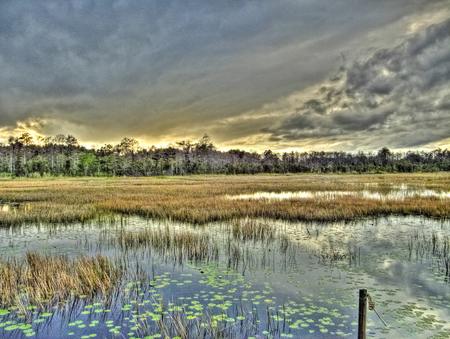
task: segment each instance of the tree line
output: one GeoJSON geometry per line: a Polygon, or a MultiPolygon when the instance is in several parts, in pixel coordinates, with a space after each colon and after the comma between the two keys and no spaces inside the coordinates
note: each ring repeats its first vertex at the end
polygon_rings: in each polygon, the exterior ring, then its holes
{"type": "Polygon", "coordinates": [[[19,136],[11,136],[6,143],[0,143],[0,175],[17,177],[68,176],[147,176],[205,174],[246,174],[269,173],[364,173],[427,172],[450,171],[450,151],[438,149],[429,152],[423,151],[393,152],[385,147],[375,152],[360,152],[354,153],[334,152],[289,152],[279,153],[268,150],[260,153],[234,149],[220,151],[213,144],[210,137],[206,134],[197,142],[183,140],[160,148],[153,146],[149,148],[141,147],[138,141],[132,138],[123,138],[117,145],[107,144],[95,149],[88,149],[80,144],[73,135],[57,135],[53,137],[34,137],[28,133],[24,133],[19,136]]]}

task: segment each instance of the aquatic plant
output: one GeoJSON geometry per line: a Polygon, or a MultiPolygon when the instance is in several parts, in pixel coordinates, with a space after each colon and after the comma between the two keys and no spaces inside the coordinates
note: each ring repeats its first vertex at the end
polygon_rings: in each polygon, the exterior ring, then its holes
{"type": "Polygon", "coordinates": [[[70,258],[63,256],[48,256],[33,252],[27,252],[25,258],[13,258],[0,260],[0,306],[5,307],[13,305],[43,305],[47,304],[53,305],[59,302],[63,303],[71,296],[93,296],[98,293],[106,295],[118,286],[123,273],[110,259],[101,255],[90,257],[85,255],[74,258],[70,258]]]}
{"type": "Polygon", "coordinates": [[[117,235],[116,240],[119,247],[125,251],[132,250],[141,247],[150,247],[163,256],[169,256],[173,259],[182,262],[188,260],[194,261],[213,260],[217,260],[218,256],[218,246],[217,242],[213,240],[207,232],[197,233],[186,230],[173,231],[167,224],[165,227],[148,228],[135,232],[120,231],[117,235]]]}
{"type": "Polygon", "coordinates": [[[408,242],[408,246],[409,258],[421,259],[424,258],[432,258],[438,267],[438,271],[445,272],[446,282],[450,277],[450,236],[438,236],[435,231],[429,235],[416,233],[410,236],[408,242]]]}
{"type": "MultiPolygon", "coordinates": [[[[149,222],[142,218],[123,217],[111,225],[42,226],[40,236],[51,234],[57,238],[65,234],[62,230],[91,230],[95,235],[72,239],[72,246],[67,255],[75,255],[81,251],[106,255],[122,275],[112,293],[99,293],[92,298],[69,294],[56,306],[51,299],[36,306],[27,303],[26,294],[20,295],[20,303],[0,310],[0,338],[16,338],[34,335],[39,338],[54,337],[47,331],[60,331],[62,336],[88,338],[95,335],[99,337],[161,338],[165,336],[184,338],[318,337],[353,337],[357,325],[354,321],[357,299],[355,292],[361,285],[370,286],[372,296],[376,299],[378,309],[389,324],[389,328],[378,327],[376,322],[370,321],[370,332],[377,336],[423,337],[448,332],[447,320],[438,314],[449,305],[449,295],[421,294],[421,282],[443,277],[444,273],[433,272],[409,287],[421,296],[405,298],[405,289],[391,281],[373,284],[373,277],[393,277],[386,268],[397,260],[407,261],[407,234],[402,228],[394,232],[396,221],[405,219],[397,217],[375,221],[344,222],[328,224],[292,223],[264,220],[237,220],[227,223],[215,223],[203,226],[160,221],[149,222]],[[188,259],[187,253],[200,253],[195,248],[205,248],[214,243],[218,243],[218,258],[210,261],[206,255],[203,260],[188,259]],[[240,230],[234,238],[232,229],[237,225],[256,228],[247,230],[250,235],[244,241],[240,230]],[[362,260],[359,256],[359,242],[352,241],[362,237],[373,245],[371,254],[367,250],[367,244],[362,243],[362,260]],[[266,239],[260,234],[263,226],[273,230],[266,239]],[[396,253],[383,254],[384,249],[392,249],[396,253]],[[184,248],[181,257],[178,247],[184,248]],[[314,242],[317,246],[306,246],[314,242]],[[199,244],[199,240],[208,244],[199,244]]],[[[434,234],[416,232],[420,240],[424,233],[431,251],[439,252],[449,222],[427,221],[433,223],[434,234]]],[[[45,248],[46,257],[62,257],[57,253],[68,248],[45,248]]],[[[410,225],[412,218],[402,226],[418,230],[424,229],[427,224],[419,221],[410,225]]],[[[28,266],[27,258],[16,251],[17,261],[28,266]]],[[[26,230],[26,228],[9,230],[12,237],[26,230]]],[[[26,238],[13,243],[11,250],[20,250],[17,244],[26,238]]],[[[436,262],[430,253],[430,262],[436,262]]]]}
{"type": "Polygon", "coordinates": [[[244,241],[248,240],[259,241],[263,240],[268,241],[273,240],[276,231],[274,227],[270,224],[257,219],[246,218],[242,220],[235,220],[232,224],[232,232],[233,238],[238,239],[244,241]]]}

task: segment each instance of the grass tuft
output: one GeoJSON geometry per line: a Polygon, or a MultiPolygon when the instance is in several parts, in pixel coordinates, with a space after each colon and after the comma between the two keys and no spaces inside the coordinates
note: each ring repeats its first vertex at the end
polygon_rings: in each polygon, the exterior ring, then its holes
{"type": "Polygon", "coordinates": [[[81,256],[71,259],[64,256],[51,257],[28,251],[25,258],[5,260],[0,260],[0,306],[5,307],[20,304],[42,305],[46,303],[53,304],[67,300],[71,295],[78,296],[82,295],[93,296],[98,293],[108,294],[117,286],[121,278],[122,273],[111,260],[101,255],[95,257],[81,256]]]}

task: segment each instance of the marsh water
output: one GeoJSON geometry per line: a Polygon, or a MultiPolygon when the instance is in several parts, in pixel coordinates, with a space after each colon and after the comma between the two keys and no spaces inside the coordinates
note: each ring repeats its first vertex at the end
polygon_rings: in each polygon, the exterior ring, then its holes
{"type": "Polygon", "coordinates": [[[444,191],[438,191],[430,189],[414,187],[411,187],[405,184],[401,185],[388,185],[383,191],[373,190],[378,188],[378,184],[365,184],[366,188],[372,188],[358,191],[313,191],[283,192],[279,193],[273,192],[259,192],[252,194],[247,194],[232,196],[227,196],[228,199],[237,200],[261,200],[265,201],[293,199],[334,199],[347,196],[351,196],[362,199],[391,200],[403,200],[407,198],[411,198],[416,196],[421,197],[434,197],[440,199],[450,199],[450,192],[444,191]]]}
{"type": "MultiPolygon", "coordinates": [[[[256,221],[276,232],[266,237],[233,237],[228,223],[197,226],[166,221],[154,221],[131,217],[80,225],[34,225],[0,230],[0,253],[3,259],[21,257],[29,250],[48,255],[102,254],[126,262],[131,274],[112,297],[73,297],[63,305],[51,305],[45,310],[28,304],[26,316],[14,307],[0,310],[0,338],[22,338],[30,336],[37,338],[157,338],[161,336],[160,321],[166,321],[169,329],[177,319],[183,319],[186,328],[202,327],[220,330],[224,337],[251,338],[304,338],[355,337],[357,329],[358,291],[365,287],[375,302],[375,309],[387,325],[372,311],[368,312],[368,336],[376,338],[423,337],[446,337],[449,329],[450,309],[450,291],[447,253],[444,249],[450,235],[450,223],[417,217],[392,217],[343,223],[293,223],[265,220],[256,221]],[[129,249],[118,246],[115,240],[120,232],[141,232],[146,229],[169,230],[174,233],[184,231],[210,235],[218,245],[218,252],[201,260],[190,260],[173,252],[148,245],[129,249]]],[[[178,336],[168,330],[167,335],[173,338],[178,336]]]]}

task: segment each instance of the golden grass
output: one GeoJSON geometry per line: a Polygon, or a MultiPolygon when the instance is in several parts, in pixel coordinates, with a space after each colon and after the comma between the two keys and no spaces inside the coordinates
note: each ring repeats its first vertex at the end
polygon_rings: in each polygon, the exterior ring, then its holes
{"type": "Polygon", "coordinates": [[[350,191],[371,190],[375,192],[385,192],[395,185],[403,184],[446,192],[450,192],[450,175],[445,173],[431,174],[327,175],[267,175],[245,176],[204,176],[153,178],[101,178],[0,180],[0,202],[30,202],[28,208],[19,208],[13,212],[0,212],[0,225],[7,226],[33,222],[50,222],[54,223],[86,221],[119,213],[127,215],[141,215],[146,217],[196,223],[203,223],[244,218],[269,218],[289,220],[323,221],[347,220],[365,217],[374,217],[392,214],[407,215],[411,214],[439,218],[448,218],[450,214],[450,200],[416,196],[402,200],[388,200],[362,199],[350,196],[339,197],[333,200],[317,199],[298,199],[277,201],[237,200],[225,199],[226,195],[250,194],[258,192],[311,191],[350,191]]]}
{"type": "Polygon", "coordinates": [[[26,258],[5,260],[0,261],[0,307],[25,304],[42,305],[46,303],[53,304],[57,302],[63,302],[73,295],[78,296],[82,295],[93,296],[97,293],[109,294],[118,283],[122,274],[121,270],[114,265],[109,259],[101,255],[94,257],[82,256],[72,259],[62,256],[51,257],[28,251],[26,258]]]}

